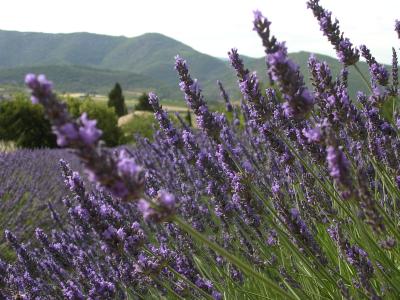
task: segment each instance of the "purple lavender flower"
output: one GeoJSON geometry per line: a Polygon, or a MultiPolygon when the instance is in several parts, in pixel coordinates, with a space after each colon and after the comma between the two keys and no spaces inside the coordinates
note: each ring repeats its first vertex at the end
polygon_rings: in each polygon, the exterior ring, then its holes
{"type": "Polygon", "coordinates": [[[180,81],[179,85],[182,91],[184,92],[186,101],[195,114],[197,119],[198,126],[214,138],[218,138],[221,128],[221,124],[215,120],[214,116],[209,110],[205,102],[198,83],[196,79],[192,79],[189,73],[186,61],[177,55],[175,58],[175,68],[179,75],[180,81]]]}
{"type": "Polygon", "coordinates": [[[115,159],[114,155],[110,152],[100,147],[99,142],[101,131],[96,128],[96,121],[88,119],[85,113],[81,116],[78,122],[72,120],[67,111],[65,104],[58,101],[52,90],[52,85],[43,75],[36,76],[32,74],[28,74],[25,81],[32,91],[32,95],[38,102],[44,106],[46,116],[48,117],[53,126],[53,129],[61,146],[70,146],[75,148],[77,154],[84,163],[90,179],[103,185],[112,193],[116,196],[125,199],[135,199],[139,198],[143,191],[144,181],[143,171],[130,159],[126,157],[126,153],[122,152],[119,158],[115,159]]]}
{"type": "Polygon", "coordinates": [[[308,129],[304,128],[302,131],[303,135],[307,138],[308,143],[318,143],[322,141],[322,134],[321,129],[320,127],[317,127],[308,129]]]}
{"type": "Polygon", "coordinates": [[[327,159],[328,167],[330,175],[334,178],[335,181],[343,185],[348,188],[350,187],[351,181],[349,177],[350,173],[350,164],[345,155],[341,147],[328,146],[326,150],[327,152],[327,159]]]}
{"type": "Polygon", "coordinates": [[[233,110],[233,108],[229,98],[229,96],[225,90],[221,82],[221,81],[218,80],[217,83],[219,87],[221,96],[224,100],[226,105],[226,111],[228,112],[232,112],[233,110]]]}
{"type": "MultiPolygon", "coordinates": [[[[83,113],[81,117],[80,118],[80,122],[82,125],[79,129],[79,136],[83,142],[87,145],[95,144],[99,139],[102,134],[102,131],[96,128],[97,121],[95,120],[89,120],[86,113],[83,113]]],[[[72,124],[68,124],[71,126],[72,128],[72,124]]]]}
{"type": "Polygon", "coordinates": [[[396,20],[395,23],[395,31],[397,32],[399,40],[400,38],[400,20],[396,20]]]}
{"type": "Polygon", "coordinates": [[[311,0],[307,2],[308,9],[309,8],[312,10],[314,15],[319,22],[321,30],[331,43],[334,47],[337,53],[339,60],[346,66],[353,65],[359,61],[359,54],[358,49],[354,48],[352,44],[348,38],[344,38],[342,33],[340,32],[338,19],[332,22],[331,14],[332,13],[322,8],[319,4],[319,0],[311,0]]]}
{"type": "Polygon", "coordinates": [[[270,37],[270,29],[269,27],[271,24],[262,14],[260,11],[256,10],[255,12],[254,10],[254,19],[253,23],[254,25],[254,29],[259,35],[261,37],[266,54],[270,54],[274,53],[279,50],[280,46],[277,44],[277,40],[274,36],[270,37]]]}
{"type": "Polygon", "coordinates": [[[292,117],[296,119],[304,119],[313,107],[314,101],[313,97],[304,84],[303,78],[300,74],[299,70],[299,66],[295,64],[292,60],[288,58],[286,48],[284,44],[280,44],[280,49],[274,53],[268,55],[268,60],[270,67],[270,71],[273,79],[278,85],[286,101],[283,105],[284,112],[287,117],[292,117]]]}
{"type": "Polygon", "coordinates": [[[31,90],[35,90],[37,94],[33,94],[31,99],[33,104],[38,104],[39,102],[39,97],[50,97],[52,93],[53,84],[52,82],[47,80],[45,76],[45,75],[42,74],[37,76],[31,73],[26,75],[25,79],[25,83],[31,90]]]}
{"type": "Polygon", "coordinates": [[[398,60],[396,51],[393,47],[392,50],[392,85],[390,89],[390,94],[393,96],[397,96],[399,92],[398,90],[399,86],[398,69],[398,60]]]}
{"type": "Polygon", "coordinates": [[[274,82],[276,82],[286,101],[283,106],[285,114],[288,118],[303,119],[310,112],[313,106],[314,100],[311,94],[305,86],[303,78],[299,70],[299,66],[294,63],[287,55],[287,50],[284,43],[278,43],[275,37],[270,37],[270,31],[269,27],[271,23],[262,15],[260,11],[255,11],[254,16],[254,28],[261,38],[267,55],[268,72],[274,82]]]}
{"type": "Polygon", "coordinates": [[[142,213],[145,220],[149,221],[160,222],[165,221],[173,215],[175,211],[176,200],[174,195],[164,190],[160,190],[157,197],[154,200],[154,202],[150,202],[143,199],[138,201],[138,208],[142,213]]]}
{"type": "Polygon", "coordinates": [[[182,147],[182,141],[179,135],[168,117],[167,113],[163,110],[161,105],[159,104],[159,100],[157,96],[154,92],[150,92],[149,95],[149,101],[153,108],[155,117],[158,121],[160,125],[160,128],[163,130],[167,137],[167,140],[169,144],[179,148],[182,147]]]}
{"type": "Polygon", "coordinates": [[[371,54],[369,49],[364,45],[361,45],[360,48],[362,56],[365,58],[369,66],[370,72],[374,81],[378,82],[380,85],[385,86],[388,84],[389,77],[389,73],[388,72],[383,65],[379,64],[376,60],[371,54]]]}

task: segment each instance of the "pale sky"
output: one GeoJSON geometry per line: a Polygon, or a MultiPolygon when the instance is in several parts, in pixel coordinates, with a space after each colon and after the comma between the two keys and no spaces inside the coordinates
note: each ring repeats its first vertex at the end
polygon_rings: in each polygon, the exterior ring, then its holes
{"type": "MultiPolygon", "coordinates": [[[[256,57],[260,57],[264,54],[260,39],[252,29],[253,11],[258,8],[272,22],[271,31],[281,41],[286,41],[290,53],[302,50],[336,56],[331,46],[319,30],[319,26],[311,11],[307,9],[305,0],[190,0],[72,0],[0,0],[0,30],[10,30],[55,33],[85,32],[132,37],[148,32],[158,32],[178,40],[204,53],[219,57],[225,57],[230,48],[237,47],[240,54],[256,57]]],[[[400,19],[400,0],[320,0],[323,6],[333,12],[333,16],[339,19],[341,28],[355,45],[366,44],[380,62],[391,63],[391,47],[400,48],[400,41],[393,30],[395,19],[400,19]]]]}

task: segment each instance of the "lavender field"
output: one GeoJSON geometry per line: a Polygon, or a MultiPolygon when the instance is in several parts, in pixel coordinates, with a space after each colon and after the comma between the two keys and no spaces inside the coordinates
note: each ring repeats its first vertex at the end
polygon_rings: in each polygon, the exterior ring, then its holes
{"type": "MultiPolygon", "coordinates": [[[[182,95],[196,118],[197,127],[191,127],[179,116],[179,127],[172,121],[156,92],[149,93],[149,100],[159,127],[152,140],[138,137],[135,145],[125,145],[115,148],[105,147],[97,121],[84,114],[74,119],[54,91],[53,83],[45,75],[27,74],[25,80],[33,104],[42,106],[56,136],[59,149],[17,150],[0,153],[0,227],[4,233],[0,237],[0,299],[351,299],[398,299],[400,295],[400,213],[400,122],[397,48],[390,49],[393,59],[392,67],[388,68],[378,62],[366,45],[356,47],[341,32],[338,21],[315,0],[308,0],[307,6],[314,15],[324,36],[335,50],[343,68],[337,78],[327,63],[312,56],[308,60],[309,73],[304,75],[289,57],[285,43],[273,35],[273,24],[259,11],[254,11],[254,28],[265,51],[266,63],[265,74],[257,74],[246,68],[245,60],[234,47],[228,52],[229,60],[242,96],[240,105],[235,105],[224,86],[224,77],[217,83],[226,107],[225,113],[214,112],[209,108],[198,81],[190,71],[190,61],[177,55],[174,66],[182,95]],[[349,72],[361,77],[369,93],[360,92],[354,98],[349,95],[349,72]],[[358,66],[361,58],[369,64],[369,74],[361,72],[358,66]],[[265,76],[269,81],[268,89],[260,88],[265,76]],[[312,88],[305,85],[305,77],[311,77],[312,88]]],[[[400,42],[400,21],[394,21],[393,42],[400,42]]]]}

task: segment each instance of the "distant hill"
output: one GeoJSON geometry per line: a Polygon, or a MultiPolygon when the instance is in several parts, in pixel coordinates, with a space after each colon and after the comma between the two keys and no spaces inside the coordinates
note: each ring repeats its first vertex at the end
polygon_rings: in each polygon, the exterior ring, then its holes
{"type": "MultiPolygon", "coordinates": [[[[212,101],[220,98],[216,82],[219,78],[234,98],[240,97],[236,82],[235,74],[227,60],[204,54],[176,40],[157,33],[149,33],[133,38],[108,36],[88,33],[55,34],[6,31],[0,31],[0,83],[22,82],[23,75],[27,72],[44,73],[55,82],[56,86],[59,90],[86,92],[96,91],[102,93],[119,81],[124,89],[142,90],[147,91],[153,88],[164,97],[173,98],[183,98],[178,87],[177,75],[173,67],[174,63],[174,56],[178,54],[187,60],[193,77],[198,79],[206,97],[212,101]]],[[[266,82],[265,62],[264,58],[243,57],[247,68],[257,71],[261,80],[266,82]]],[[[307,83],[308,81],[307,61],[310,53],[306,52],[289,54],[300,66],[307,83]]],[[[327,56],[316,55],[329,63],[335,75],[340,71],[340,65],[337,60],[327,56]]],[[[359,89],[366,90],[357,75],[350,75],[350,83],[353,89],[352,93],[359,89]]],[[[361,63],[360,68],[366,73],[368,68],[365,63],[361,63]]],[[[351,74],[355,71],[350,69],[351,74]]]]}
{"type": "Polygon", "coordinates": [[[162,97],[171,97],[176,96],[175,91],[171,90],[162,83],[155,80],[144,75],[130,72],[99,69],[85,66],[65,65],[53,65],[49,66],[27,66],[12,68],[0,69],[0,84],[20,86],[24,85],[24,78],[27,73],[44,74],[53,81],[57,90],[61,92],[73,92],[96,93],[106,94],[111,90],[115,82],[119,82],[124,89],[139,93],[154,90],[162,97]]]}

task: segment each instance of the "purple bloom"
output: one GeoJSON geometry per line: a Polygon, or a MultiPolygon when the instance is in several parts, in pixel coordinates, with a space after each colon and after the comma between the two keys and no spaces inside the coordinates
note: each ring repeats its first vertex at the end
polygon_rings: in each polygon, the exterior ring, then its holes
{"type": "Polygon", "coordinates": [[[306,87],[305,87],[303,78],[299,70],[299,66],[294,63],[287,55],[287,50],[284,43],[278,43],[275,37],[270,37],[270,31],[269,27],[271,23],[257,10],[254,14],[254,28],[261,38],[265,49],[268,69],[268,73],[272,80],[277,83],[286,101],[282,107],[287,118],[304,119],[311,110],[314,103],[314,99],[306,87]]]}
{"type": "Polygon", "coordinates": [[[307,138],[308,143],[318,143],[322,141],[322,135],[321,128],[317,127],[315,128],[308,129],[304,128],[302,131],[303,135],[307,138]]]}
{"type": "Polygon", "coordinates": [[[96,143],[99,139],[102,134],[102,131],[96,128],[97,121],[88,119],[87,114],[85,113],[84,112],[80,118],[80,121],[82,125],[79,129],[79,135],[82,140],[85,144],[90,145],[96,143]]]}
{"type": "Polygon", "coordinates": [[[395,31],[397,32],[399,40],[400,38],[400,20],[396,20],[395,23],[395,31]]]}
{"type": "Polygon", "coordinates": [[[369,49],[364,45],[361,45],[360,48],[362,56],[365,58],[369,66],[370,72],[372,77],[374,81],[378,82],[380,85],[385,86],[388,84],[389,77],[389,73],[388,72],[383,65],[379,64],[376,60],[371,54],[369,49]]]}
{"type": "Polygon", "coordinates": [[[91,179],[96,181],[105,187],[116,196],[126,199],[138,199],[143,192],[144,180],[143,172],[140,172],[138,167],[128,160],[120,157],[117,160],[112,153],[99,145],[99,139],[101,135],[101,131],[96,128],[97,121],[88,119],[87,114],[83,113],[79,121],[75,121],[69,115],[65,103],[59,102],[51,90],[52,85],[44,76],[26,75],[26,84],[32,89],[32,94],[43,106],[47,117],[53,125],[53,129],[61,146],[70,146],[76,150],[76,153],[84,163],[87,171],[90,175],[91,179]]]}
{"type": "Polygon", "coordinates": [[[143,168],[135,163],[135,160],[131,157],[129,156],[125,150],[121,150],[123,151],[120,151],[117,163],[117,168],[121,175],[131,177],[136,177],[143,172],[143,168]]]}
{"type": "Polygon", "coordinates": [[[182,145],[182,141],[180,137],[169,118],[168,119],[168,114],[164,111],[162,107],[159,103],[159,100],[157,96],[154,92],[150,92],[149,95],[149,102],[152,106],[154,111],[154,115],[157,120],[158,120],[160,127],[166,135],[168,144],[173,145],[176,147],[180,148],[182,145]]]}
{"type": "Polygon", "coordinates": [[[181,90],[184,92],[186,101],[189,106],[194,112],[197,118],[198,124],[200,128],[204,130],[207,134],[216,139],[218,138],[221,129],[221,125],[216,121],[213,115],[209,110],[205,102],[198,83],[196,79],[193,80],[190,76],[186,61],[177,55],[175,58],[175,68],[179,75],[180,81],[179,85],[181,90]]]}
{"type": "Polygon", "coordinates": [[[41,94],[46,95],[50,95],[52,92],[53,85],[51,81],[48,81],[45,75],[41,74],[37,76],[34,74],[30,73],[26,75],[25,79],[25,83],[29,88],[33,90],[40,91],[41,94]]]}
{"type": "Polygon", "coordinates": [[[275,52],[279,50],[279,45],[277,45],[277,41],[275,37],[274,36],[270,37],[270,29],[269,27],[271,24],[262,14],[259,10],[255,10],[257,11],[254,11],[254,19],[253,23],[254,25],[254,29],[259,35],[262,39],[263,47],[264,45],[266,54],[270,54],[275,52]]]}
{"type": "Polygon", "coordinates": [[[225,90],[221,82],[218,79],[217,83],[219,87],[221,96],[224,100],[226,105],[226,111],[228,112],[232,112],[233,110],[233,108],[229,98],[229,96],[225,90]]]}
{"type": "Polygon", "coordinates": [[[297,119],[303,119],[310,112],[313,107],[314,101],[313,97],[304,84],[303,78],[300,74],[299,68],[287,55],[287,51],[284,43],[282,43],[279,50],[272,54],[268,54],[268,62],[270,67],[269,71],[271,74],[273,79],[278,85],[286,101],[283,106],[284,111],[286,116],[290,118],[293,117],[297,119]]]}
{"type": "Polygon", "coordinates": [[[326,152],[327,150],[327,159],[328,167],[330,175],[334,178],[335,181],[343,185],[349,189],[351,181],[349,178],[350,173],[349,172],[350,164],[343,152],[341,147],[328,146],[326,152]]]}
{"type": "Polygon", "coordinates": [[[398,60],[396,51],[393,47],[392,50],[392,85],[390,89],[390,92],[392,96],[397,96],[399,92],[398,89],[399,82],[398,81],[398,60]]]}
{"type": "Polygon", "coordinates": [[[166,220],[174,214],[175,210],[176,200],[174,195],[164,190],[160,190],[157,196],[152,203],[148,201],[143,199],[139,200],[138,205],[138,209],[143,213],[143,218],[147,221],[161,222],[166,220]]]}
{"type": "Polygon", "coordinates": [[[55,133],[57,137],[57,142],[58,146],[62,147],[67,146],[70,142],[75,140],[78,138],[79,134],[77,128],[72,123],[68,123],[61,126],[55,130],[55,133]]]}
{"type": "Polygon", "coordinates": [[[307,6],[313,11],[314,16],[318,19],[320,26],[321,30],[331,43],[334,47],[337,53],[339,59],[345,66],[354,65],[359,59],[359,54],[358,49],[354,48],[348,38],[344,38],[342,33],[340,32],[338,19],[332,22],[331,14],[332,13],[322,8],[319,4],[319,0],[311,0],[307,2],[307,6]]]}

